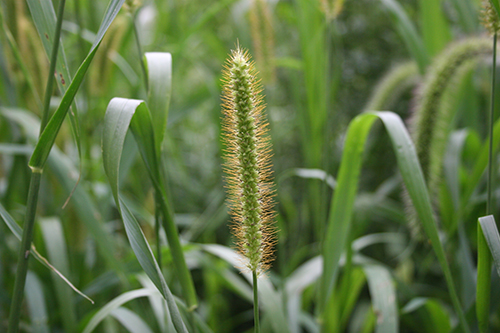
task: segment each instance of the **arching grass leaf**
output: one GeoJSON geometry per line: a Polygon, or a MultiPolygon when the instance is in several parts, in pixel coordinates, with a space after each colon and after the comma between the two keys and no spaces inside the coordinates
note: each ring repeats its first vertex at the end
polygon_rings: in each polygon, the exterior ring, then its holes
{"type": "Polygon", "coordinates": [[[321,284],[320,299],[319,304],[323,312],[332,293],[337,278],[340,256],[346,245],[349,233],[359,178],[362,159],[362,154],[368,134],[375,120],[380,119],[384,125],[390,137],[401,175],[414,205],[443,271],[451,298],[456,312],[460,320],[463,329],[468,331],[468,326],[461,307],[451,273],[439,235],[428,192],[414,146],[406,129],[400,117],[391,112],[374,112],[360,115],[351,122],[347,133],[342,160],[337,180],[337,187],[332,202],[327,231],[323,246],[324,272],[321,284]]]}

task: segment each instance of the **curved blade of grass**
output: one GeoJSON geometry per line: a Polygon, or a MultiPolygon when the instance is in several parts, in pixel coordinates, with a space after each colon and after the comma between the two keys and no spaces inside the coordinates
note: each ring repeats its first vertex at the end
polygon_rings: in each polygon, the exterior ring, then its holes
{"type": "Polygon", "coordinates": [[[31,321],[31,325],[30,327],[33,333],[50,333],[49,328],[47,323],[48,317],[46,308],[45,297],[43,291],[43,287],[39,279],[34,272],[28,271],[26,279],[25,294],[26,299],[29,311],[31,321]]]}
{"type": "Polygon", "coordinates": [[[165,134],[172,87],[172,58],[170,53],[164,52],[151,52],[145,54],[145,61],[148,80],[148,104],[153,122],[153,126],[154,130],[157,156],[160,156],[161,148],[165,134]]]}
{"type": "Polygon", "coordinates": [[[82,333],[92,333],[99,324],[104,319],[111,314],[111,312],[126,303],[137,298],[149,296],[156,293],[158,291],[144,288],[123,293],[115,298],[109,302],[96,313],[92,317],[88,323],[83,330],[82,333]]]}
{"type": "Polygon", "coordinates": [[[160,167],[156,153],[156,147],[151,116],[147,105],[141,100],[114,98],[110,102],[106,111],[102,146],[104,167],[110,182],[114,198],[118,207],[119,189],[119,166],[125,137],[129,127],[131,128],[156,192],[160,194],[157,198],[161,207],[164,218],[164,226],[171,251],[178,278],[183,290],[188,307],[193,310],[197,305],[196,294],[190,272],[187,267],[177,231],[166,196],[166,192],[161,181],[160,167]]]}
{"type": "Polygon", "coordinates": [[[330,188],[334,190],[336,185],[336,181],[333,176],[329,174],[323,170],[319,169],[301,168],[294,168],[285,171],[279,178],[278,182],[280,183],[291,176],[295,176],[306,179],[317,179],[325,182],[330,188]]]}
{"type": "MultiPolygon", "coordinates": [[[[69,263],[67,255],[67,249],[64,234],[60,220],[57,218],[43,218],[40,222],[43,237],[48,256],[53,265],[58,268],[60,272],[69,277],[70,272],[69,263]]],[[[54,278],[53,280],[59,307],[65,331],[70,332],[75,331],[76,318],[76,314],[71,292],[60,279],[54,278]]]]}
{"type": "Polygon", "coordinates": [[[451,332],[451,327],[449,315],[446,308],[441,303],[434,299],[428,298],[417,297],[408,302],[401,311],[402,315],[412,315],[414,312],[415,320],[410,321],[415,330],[430,333],[434,333],[451,332]]]}
{"type": "Polygon", "coordinates": [[[489,216],[483,217],[479,219],[479,222],[486,241],[491,252],[494,263],[498,274],[500,277],[500,236],[493,216],[491,215],[489,216]]]}
{"type": "Polygon", "coordinates": [[[332,293],[337,278],[340,255],[345,247],[349,232],[360,172],[362,154],[367,137],[372,125],[377,118],[382,121],[390,137],[397,160],[399,169],[410,196],[440,264],[445,277],[451,299],[464,331],[469,331],[456,291],[451,273],[439,235],[427,189],[413,143],[400,117],[391,112],[375,112],[359,115],[350,123],[347,134],[337,182],[336,192],[333,198],[328,223],[328,227],[323,246],[324,271],[319,298],[320,314],[322,314],[332,293]]]}
{"type": "MultiPolygon", "coordinates": [[[[272,325],[274,332],[279,333],[289,332],[288,322],[287,322],[280,293],[276,290],[269,279],[260,277],[258,281],[258,289],[259,295],[263,309],[267,314],[273,318],[272,325]]],[[[224,246],[215,244],[202,244],[202,249],[222,259],[235,267],[246,267],[245,262],[247,259],[234,250],[224,246]]],[[[251,272],[241,271],[241,274],[246,278],[249,283],[252,283],[253,278],[251,272]]]]}
{"type": "Polygon", "coordinates": [[[476,297],[476,312],[480,333],[488,332],[490,311],[491,274],[492,254],[496,251],[500,250],[497,246],[500,245],[498,237],[498,232],[493,215],[489,215],[478,219],[477,231],[478,243],[477,249],[478,253],[477,274],[476,297]],[[490,243],[486,241],[487,234],[490,239],[491,245],[489,250],[490,243]]]}
{"type": "MultiPolygon", "coordinates": [[[[35,258],[37,260],[56,274],[72,289],[77,293],[88,300],[93,304],[93,300],[91,299],[80,291],[60,272],[56,268],[50,264],[48,260],[39,254],[34,245],[31,246],[31,251],[35,258]]],[[[22,238],[23,230],[15,221],[12,217],[3,206],[0,202],[0,216],[17,239],[21,241],[22,238]]]]}
{"type": "Polygon", "coordinates": [[[421,74],[424,74],[426,68],[429,63],[429,57],[428,52],[421,38],[412,22],[404,10],[398,2],[394,0],[380,0],[384,6],[390,13],[396,27],[407,47],[409,52],[417,63],[421,74]]]}
{"type": "Polygon", "coordinates": [[[435,1],[421,0],[419,1],[420,13],[420,20],[423,39],[430,56],[433,57],[441,51],[451,39],[451,35],[450,28],[442,12],[442,1],[438,0],[435,1]]]}
{"type": "Polygon", "coordinates": [[[95,40],[87,56],[80,66],[64,95],[58,108],[50,119],[46,127],[42,133],[29,162],[29,166],[34,170],[41,171],[43,168],[65,117],[84,78],[87,71],[107,30],[118,13],[125,0],[112,0],[109,4],[95,40]]]}
{"type": "Polygon", "coordinates": [[[110,315],[120,322],[129,332],[134,333],[154,333],[149,327],[137,314],[130,310],[123,307],[119,307],[110,312],[110,315]]]}
{"type": "MultiPolygon", "coordinates": [[[[146,273],[162,294],[167,302],[173,322],[178,331],[187,331],[172,295],[142,231],[137,221],[124,201],[119,196],[119,168],[125,137],[130,126],[134,129],[134,136],[140,148],[144,161],[154,183],[159,181],[158,171],[151,118],[149,111],[144,101],[119,98],[115,98],[110,101],[105,115],[102,145],[104,169],[108,178],[117,207],[122,217],[130,244],[139,262],[146,273]]],[[[184,260],[181,248],[180,254],[184,260]]],[[[180,278],[181,285],[184,282],[180,278]]]]}
{"type": "Polygon", "coordinates": [[[392,278],[388,270],[382,266],[378,265],[364,265],[363,269],[365,273],[372,299],[372,304],[373,310],[377,318],[376,333],[386,333],[397,332],[399,331],[398,326],[399,325],[396,293],[392,278]]]}

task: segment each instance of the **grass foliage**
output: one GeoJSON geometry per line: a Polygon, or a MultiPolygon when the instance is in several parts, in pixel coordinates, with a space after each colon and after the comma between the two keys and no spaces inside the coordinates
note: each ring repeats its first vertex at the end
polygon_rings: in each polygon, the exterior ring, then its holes
{"type": "MultiPolygon", "coordinates": [[[[498,215],[500,122],[495,97],[500,91],[491,78],[500,6],[499,0],[456,0],[452,1],[362,0],[108,0],[0,0],[0,220],[0,331],[20,332],[381,332],[500,332],[500,238],[497,225],[498,215]],[[221,125],[223,114],[233,114],[242,99],[220,83],[224,61],[239,45],[253,55],[260,82],[254,70],[244,75],[264,97],[249,89],[244,104],[258,109],[239,122],[234,116],[221,125]],[[223,177],[224,156],[232,152],[232,167],[258,159],[240,145],[259,145],[247,134],[255,129],[265,161],[230,172],[230,203],[226,198],[223,177]],[[244,211],[232,213],[239,219],[239,251],[231,229],[230,204],[244,211]],[[273,238],[258,244],[266,225],[273,225],[273,238]],[[265,103],[268,123],[254,117],[265,103]],[[240,199],[243,192],[252,197],[250,207],[240,199]],[[230,140],[220,138],[232,123],[230,140]]],[[[228,74],[232,87],[238,87],[239,79],[228,74]]]]}

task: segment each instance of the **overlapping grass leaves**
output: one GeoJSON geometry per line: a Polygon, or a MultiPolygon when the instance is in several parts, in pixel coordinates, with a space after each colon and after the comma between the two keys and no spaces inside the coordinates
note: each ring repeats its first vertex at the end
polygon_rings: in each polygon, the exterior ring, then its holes
{"type": "Polygon", "coordinates": [[[332,200],[327,232],[323,246],[324,270],[319,297],[319,306],[324,310],[332,292],[337,279],[340,256],[346,245],[352,220],[353,207],[359,180],[362,154],[367,137],[372,125],[377,118],[382,121],[390,137],[398,163],[399,169],[413,203],[442,268],[454,307],[464,331],[468,331],[468,326],[463,313],[454,284],[449,265],[441,242],[438,233],[437,225],[434,217],[429,196],[423,176],[421,168],[416,155],[415,148],[405,127],[400,117],[391,112],[374,112],[363,114],[355,118],[351,123],[348,130],[338,177],[336,192],[332,200]]]}

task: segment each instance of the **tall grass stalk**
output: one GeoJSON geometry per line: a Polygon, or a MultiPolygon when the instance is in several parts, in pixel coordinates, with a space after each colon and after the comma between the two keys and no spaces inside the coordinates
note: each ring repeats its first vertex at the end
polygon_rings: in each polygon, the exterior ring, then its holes
{"type": "MultiPolygon", "coordinates": [[[[19,253],[13,297],[10,309],[9,326],[8,333],[13,333],[18,332],[19,326],[20,314],[30,254],[31,243],[33,239],[34,225],[38,200],[39,189],[43,170],[39,169],[32,169],[27,204],[27,209],[25,217],[23,236],[19,253]]],[[[40,127],[40,136],[43,131],[49,119],[49,114],[50,102],[54,85],[54,75],[57,59],[62,24],[65,5],[66,0],[60,0],[57,17],[56,29],[54,33],[54,38],[46,87],[40,127]]]]}

